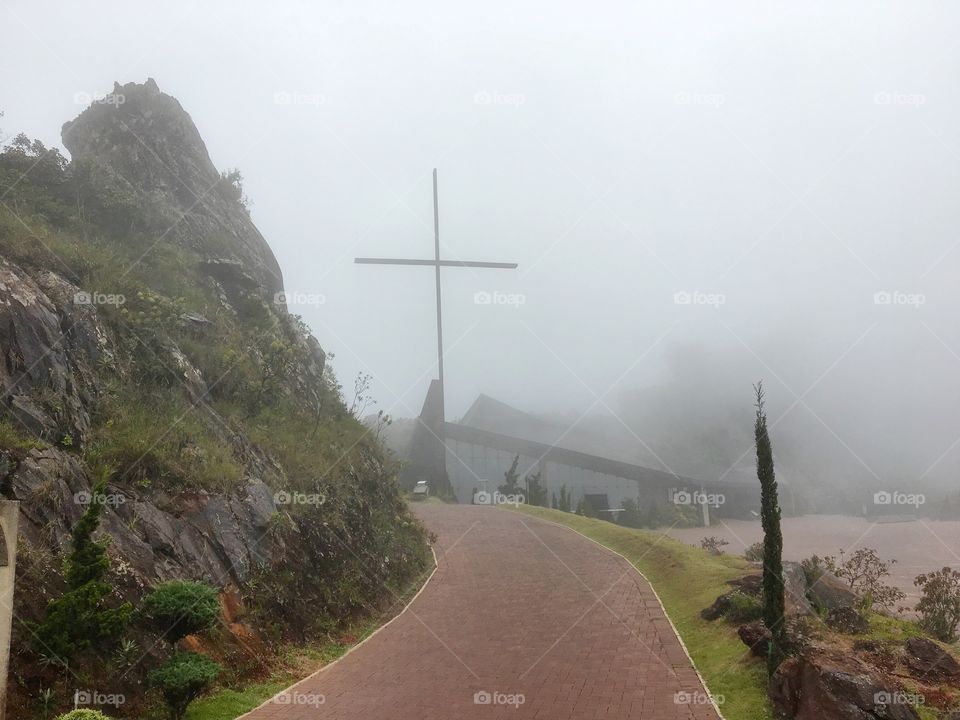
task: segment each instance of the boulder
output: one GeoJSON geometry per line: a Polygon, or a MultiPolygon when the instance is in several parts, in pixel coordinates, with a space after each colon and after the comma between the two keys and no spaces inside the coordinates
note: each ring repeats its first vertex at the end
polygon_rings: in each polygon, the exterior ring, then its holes
{"type": "Polygon", "coordinates": [[[813,604],[818,608],[829,611],[841,608],[852,608],[856,606],[858,599],[857,595],[850,589],[847,583],[828,571],[824,571],[821,575],[809,585],[808,595],[813,604]]]}
{"type": "Polygon", "coordinates": [[[800,563],[794,562],[783,562],[783,573],[785,596],[785,611],[787,616],[805,616],[814,614],[814,609],[807,597],[807,585],[805,573],[800,563]]]}
{"type": "Polygon", "coordinates": [[[742,625],[737,629],[737,633],[741,640],[750,650],[752,655],[763,658],[767,657],[768,645],[771,635],[765,626],[762,621],[758,620],[753,622],[742,625]]]}
{"type": "Polygon", "coordinates": [[[948,652],[932,641],[922,637],[914,637],[906,641],[905,648],[905,663],[917,676],[922,681],[937,682],[949,679],[960,678],[960,663],[948,652]]]}
{"type": "Polygon", "coordinates": [[[797,720],[915,720],[919,718],[913,697],[900,691],[862,661],[847,654],[819,649],[783,661],[770,681],[768,690],[776,715],[797,720]]]}
{"type": "Polygon", "coordinates": [[[869,623],[856,609],[849,607],[839,607],[829,611],[826,617],[826,622],[829,627],[839,632],[849,634],[861,634],[866,633],[869,629],[869,623]]]}
{"type": "Polygon", "coordinates": [[[749,595],[759,596],[762,592],[762,574],[757,573],[745,576],[734,580],[728,581],[729,585],[742,592],[749,595]]]}
{"type": "Polygon", "coordinates": [[[701,610],[700,616],[705,620],[714,621],[720,618],[726,613],[730,606],[729,593],[718,596],[712,605],[701,610]]]}

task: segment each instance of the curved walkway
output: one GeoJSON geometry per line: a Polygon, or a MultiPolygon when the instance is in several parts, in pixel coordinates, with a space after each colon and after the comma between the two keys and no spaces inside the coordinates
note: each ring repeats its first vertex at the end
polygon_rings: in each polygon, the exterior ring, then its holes
{"type": "Polygon", "coordinates": [[[436,535],[437,572],[403,614],[340,661],[311,676],[246,716],[249,720],[330,718],[340,720],[497,720],[501,718],[550,720],[616,718],[717,720],[717,714],[650,586],[625,560],[567,529],[519,514],[484,506],[416,505],[414,511],[436,535]]]}

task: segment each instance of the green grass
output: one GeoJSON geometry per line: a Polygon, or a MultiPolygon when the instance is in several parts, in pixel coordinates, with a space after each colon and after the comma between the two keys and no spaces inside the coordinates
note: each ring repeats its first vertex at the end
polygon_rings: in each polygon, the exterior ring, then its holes
{"type": "Polygon", "coordinates": [[[186,715],[187,720],[232,720],[256,707],[269,698],[281,691],[289,684],[288,679],[277,679],[247,686],[241,690],[223,689],[208,697],[195,701],[189,708],[186,715]]]}
{"type": "Polygon", "coordinates": [[[681,543],[657,532],[625,528],[611,523],[544,508],[522,505],[513,510],[567,526],[623,555],[647,577],[659,596],[711,693],[716,697],[722,696],[724,701],[720,706],[722,713],[732,720],[771,720],[772,712],[766,693],[766,671],[763,663],[750,655],[738,637],[734,626],[720,621],[712,623],[699,618],[700,610],[710,605],[717,596],[731,590],[726,581],[745,575],[751,568],[743,558],[729,555],[717,556],[681,543]]]}
{"type": "Polygon", "coordinates": [[[91,439],[84,452],[84,458],[91,467],[109,466],[116,471],[118,478],[141,487],[158,485],[162,488],[180,490],[191,487],[216,492],[235,490],[241,485],[243,469],[234,457],[231,447],[209,428],[177,388],[143,388],[138,392],[132,388],[110,385],[96,419],[96,425],[91,439]]]}
{"type": "Polygon", "coordinates": [[[42,449],[48,446],[48,444],[36,438],[27,437],[21,432],[11,423],[5,420],[0,420],[0,449],[20,451],[25,453],[33,449],[42,449]]]}

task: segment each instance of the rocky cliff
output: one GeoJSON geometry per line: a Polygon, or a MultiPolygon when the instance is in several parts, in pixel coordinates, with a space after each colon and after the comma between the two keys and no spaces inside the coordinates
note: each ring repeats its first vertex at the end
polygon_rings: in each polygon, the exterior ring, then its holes
{"type": "MultiPolygon", "coordinates": [[[[307,636],[386,602],[427,564],[423,530],[408,514],[390,466],[364,426],[348,413],[319,343],[273,294],[282,291],[281,273],[272,252],[252,222],[232,182],[226,190],[193,123],[177,102],[150,82],[115,87],[123,103],[96,103],[64,127],[64,142],[74,157],[69,161],[35,141],[19,137],[0,157],[0,262],[0,494],[21,501],[21,521],[11,711],[31,716],[40,690],[64,681],[32,640],[29,622],[41,619],[46,603],[62,591],[62,566],[73,526],[91,500],[106,504],[99,535],[109,539],[114,602],[137,602],[149,586],[169,578],[201,579],[223,590],[227,616],[223,643],[248,656],[243,667],[257,668],[267,639],[307,636]],[[91,489],[102,476],[109,480],[106,498],[93,498],[91,489]]],[[[125,691],[135,698],[142,690],[143,672],[133,671],[125,691]]]]}

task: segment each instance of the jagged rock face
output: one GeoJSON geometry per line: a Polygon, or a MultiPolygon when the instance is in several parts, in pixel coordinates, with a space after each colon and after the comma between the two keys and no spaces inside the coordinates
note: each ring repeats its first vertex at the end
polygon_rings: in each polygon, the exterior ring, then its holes
{"type": "Polygon", "coordinates": [[[74,120],[63,124],[62,141],[74,160],[89,160],[106,168],[112,177],[138,195],[145,195],[150,205],[160,213],[156,230],[191,246],[205,257],[234,259],[241,263],[246,274],[255,279],[267,295],[271,296],[283,290],[282,274],[273,253],[241,204],[223,192],[223,183],[191,118],[176,99],[160,91],[154,79],[142,84],[115,85],[112,102],[95,102],[74,120]]]}
{"type": "MultiPolygon", "coordinates": [[[[77,501],[78,494],[89,492],[93,484],[75,454],[56,447],[65,435],[82,444],[90,430],[90,409],[99,393],[97,366],[113,361],[112,339],[92,305],[74,302],[81,289],[49,270],[34,279],[18,266],[0,258],[0,385],[6,390],[2,399],[20,431],[46,439],[56,446],[31,451],[19,462],[12,462],[0,451],[0,478],[7,496],[22,502],[21,534],[33,545],[56,546],[66,551],[71,527],[78,521],[85,507],[77,501]]],[[[218,586],[228,582],[243,583],[255,567],[271,560],[276,546],[266,532],[269,519],[276,510],[272,492],[262,479],[272,477],[272,467],[242,437],[229,431],[225,424],[203,400],[208,392],[202,377],[172,341],[166,342],[170,366],[180,369],[184,388],[213,427],[226,434],[245,461],[248,483],[241,496],[185,494],[174,499],[150,498],[129,487],[111,486],[111,493],[125,500],[104,510],[102,531],[111,536],[113,552],[129,566],[138,584],[182,576],[200,577],[218,586]]]]}
{"type": "Polygon", "coordinates": [[[897,690],[866,665],[852,656],[824,652],[810,652],[799,657],[790,658],[781,664],[771,679],[769,691],[777,716],[795,720],[915,720],[920,717],[907,695],[897,690]]]}
{"type": "Polygon", "coordinates": [[[84,440],[90,428],[88,407],[95,392],[94,365],[109,355],[107,332],[99,321],[92,306],[73,303],[73,297],[80,289],[51,272],[43,273],[36,282],[17,266],[0,259],[0,385],[4,390],[2,402],[21,426],[41,438],[58,441],[68,434],[74,442],[84,440]],[[46,394],[55,397],[58,410],[53,412],[42,402],[46,394]]]}

